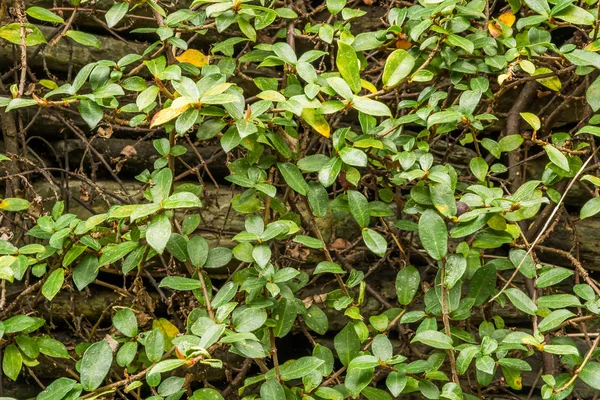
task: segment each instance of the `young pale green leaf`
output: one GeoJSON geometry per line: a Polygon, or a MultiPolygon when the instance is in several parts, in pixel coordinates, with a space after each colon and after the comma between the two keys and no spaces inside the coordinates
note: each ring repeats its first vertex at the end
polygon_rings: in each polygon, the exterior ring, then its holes
{"type": "Polygon", "coordinates": [[[570,171],[569,163],[566,157],[562,152],[552,145],[544,145],[544,149],[550,160],[553,164],[557,166],[561,169],[565,171],[570,171]]]}
{"type": "Polygon", "coordinates": [[[66,31],[66,35],[75,41],[85,46],[94,47],[100,49],[101,45],[100,41],[93,35],[88,33],[72,30],[66,31]]]}
{"type": "Polygon", "coordinates": [[[387,59],[384,68],[382,79],[384,86],[389,87],[395,86],[402,82],[407,76],[409,76],[415,64],[415,58],[406,51],[402,49],[397,49],[390,54],[387,59]]]}
{"type": "Polygon", "coordinates": [[[354,93],[358,93],[361,89],[360,66],[358,58],[355,51],[352,46],[339,40],[338,42],[338,48],[336,60],[336,65],[342,77],[350,87],[354,93]]]}
{"type": "Polygon", "coordinates": [[[146,233],[146,239],[148,243],[157,253],[162,254],[164,250],[171,235],[172,228],[171,223],[168,217],[164,214],[160,214],[153,218],[151,222],[148,226],[146,233]]]}
{"type": "Polygon", "coordinates": [[[521,113],[520,112],[521,117],[529,124],[534,131],[538,131],[541,127],[541,123],[539,117],[536,115],[531,113],[525,112],[521,113]]]}
{"type": "Polygon", "coordinates": [[[129,8],[129,4],[126,2],[120,2],[114,4],[107,12],[105,16],[106,22],[108,27],[111,28],[117,24],[126,14],[129,8]]]}
{"type": "Polygon", "coordinates": [[[600,197],[594,197],[586,202],[583,206],[580,211],[580,219],[583,219],[591,217],[599,213],[600,211],[600,197]]]}
{"type": "Polygon", "coordinates": [[[399,396],[406,386],[407,382],[407,378],[402,372],[392,371],[386,379],[386,385],[391,394],[395,397],[399,396]]]}
{"type": "Polygon", "coordinates": [[[525,2],[530,9],[542,15],[547,16],[550,14],[550,8],[548,3],[547,0],[525,0],[525,2]]]}
{"type": "Polygon", "coordinates": [[[18,349],[15,344],[10,344],[4,349],[4,353],[2,359],[2,369],[5,376],[14,381],[16,381],[20,372],[23,362],[23,358],[20,351],[18,349]]]}
{"type": "Polygon", "coordinates": [[[65,270],[62,268],[58,268],[49,275],[46,281],[42,287],[41,291],[44,297],[50,301],[56,296],[60,290],[64,282],[64,278],[65,270]]]}
{"type": "Polygon", "coordinates": [[[478,181],[485,181],[489,167],[486,161],[481,157],[476,157],[471,159],[470,163],[470,167],[471,171],[478,181]]]}
{"type": "Polygon", "coordinates": [[[115,328],[123,334],[128,337],[135,337],[138,332],[138,328],[136,316],[132,310],[128,308],[123,308],[117,311],[113,317],[113,324],[115,328]]]}
{"type": "Polygon", "coordinates": [[[46,22],[63,24],[65,23],[64,19],[46,8],[34,6],[27,9],[26,12],[30,17],[46,22]]]}

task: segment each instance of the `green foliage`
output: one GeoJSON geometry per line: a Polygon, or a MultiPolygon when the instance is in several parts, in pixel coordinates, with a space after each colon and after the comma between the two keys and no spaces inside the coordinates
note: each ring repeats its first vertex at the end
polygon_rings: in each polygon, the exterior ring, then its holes
{"type": "MultiPolygon", "coordinates": [[[[0,241],[0,278],[10,284],[25,282],[50,303],[63,293],[87,290],[103,272],[136,277],[131,291],[115,288],[119,295],[137,300],[109,307],[111,328],[95,325],[73,350],[51,335],[52,322],[8,309],[0,323],[3,374],[13,382],[42,359],[73,360],[76,371],[47,385],[36,399],[68,400],[134,392],[134,398],[211,400],[224,398],[217,389],[195,387],[193,368],[232,370],[227,357],[239,356],[258,367],[244,367],[234,389],[242,399],[387,399],[412,393],[430,399],[475,399],[498,382],[503,391],[523,389],[523,372],[532,371],[539,354],[553,356],[563,374],[543,373],[542,399],[559,400],[569,395],[580,381],[600,391],[599,336],[582,354],[566,328],[598,317],[600,288],[572,253],[557,251],[571,262],[566,269],[540,257],[539,247],[572,185],[585,185],[593,195],[580,209],[580,220],[600,213],[598,166],[588,167],[596,154],[600,106],[598,12],[595,2],[510,1],[501,14],[494,3],[477,0],[422,1],[385,10],[385,29],[357,32],[370,9],[340,0],[328,0],[308,14],[287,2],[200,0],[180,9],[149,0],[140,3],[116,2],[98,20],[109,29],[123,25],[129,14],[142,10],[155,16],[157,25],[134,30],[154,40],[142,54],[130,54],[118,60],[95,60],[77,71],[70,82],[39,81],[25,94],[15,84],[0,101],[4,116],[41,108],[55,110],[73,107],[92,131],[115,123],[132,129],[152,129],[157,156],[153,170],[138,171],[143,201],[113,205],[106,213],[84,218],[65,212],[64,202],[40,213],[29,200],[9,196],[0,202],[2,214],[29,212],[25,243],[0,241]],[[174,164],[197,143],[218,145],[228,156],[229,182],[235,192],[228,210],[246,221],[229,244],[205,233],[219,230],[200,217],[202,185],[177,182],[174,164]],[[585,97],[589,111],[575,128],[563,133],[528,105],[498,106],[507,90],[532,85],[541,98],[580,78],[586,86],[556,98],[585,97]],[[152,301],[141,282],[148,277],[166,301],[169,319],[143,313],[144,302],[152,301]],[[303,332],[311,351],[278,352],[279,341],[303,332]],[[368,283],[372,273],[396,280],[387,299],[368,283]],[[583,33],[578,39],[559,44],[550,32],[566,26],[583,33]],[[210,34],[218,38],[207,55],[193,48],[195,36],[210,34]],[[501,308],[526,317],[532,326],[512,326],[498,315],[501,308]],[[457,144],[471,149],[462,165],[448,159],[457,144]],[[529,172],[526,157],[543,160],[537,171],[529,172]],[[157,283],[148,271],[158,265],[165,266],[157,283]],[[257,71],[251,78],[243,72],[250,63],[257,71]],[[333,348],[325,346],[324,335],[333,337],[333,348]],[[373,312],[369,300],[384,306],[373,312]],[[440,158],[439,142],[448,150],[440,158]]],[[[98,49],[104,44],[93,34],[78,30],[54,11],[35,6],[24,10],[29,18],[59,26],[59,39],[98,49]]],[[[36,25],[23,20],[1,26],[0,38],[20,48],[52,43],[36,25]]]]}

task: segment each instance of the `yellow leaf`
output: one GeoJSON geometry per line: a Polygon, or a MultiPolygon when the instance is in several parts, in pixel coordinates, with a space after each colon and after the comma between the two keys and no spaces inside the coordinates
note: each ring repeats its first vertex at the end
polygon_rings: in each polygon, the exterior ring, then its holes
{"type": "Polygon", "coordinates": [[[509,11],[502,14],[498,17],[498,20],[509,27],[511,27],[514,23],[516,19],[515,15],[511,12],[513,11],[509,11]]]}
{"type": "Polygon", "coordinates": [[[201,52],[195,49],[189,49],[185,51],[179,56],[174,58],[181,63],[188,63],[200,68],[208,64],[209,60],[207,56],[206,56],[201,52]]]}
{"type": "Polygon", "coordinates": [[[526,72],[531,75],[535,74],[535,66],[531,61],[527,60],[521,60],[520,63],[521,68],[526,72]]]}
{"type": "Polygon", "coordinates": [[[302,110],[302,118],[317,132],[326,138],[330,138],[330,127],[325,118],[314,109],[307,109],[302,110]]]}
{"type": "Polygon", "coordinates": [[[367,81],[363,79],[361,79],[361,87],[368,90],[368,91],[372,93],[376,93],[377,92],[377,88],[372,83],[367,81]]]}
{"type": "Polygon", "coordinates": [[[165,341],[165,351],[169,350],[172,346],[172,341],[180,332],[177,327],[170,322],[166,318],[162,318],[153,321],[152,326],[153,329],[158,329],[163,334],[165,341]]]}
{"type": "MultiPolygon", "coordinates": [[[[561,91],[562,85],[560,79],[556,76],[549,77],[536,80],[541,84],[550,89],[554,91],[561,91]]],[[[548,68],[537,68],[533,75],[541,75],[554,72],[548,68]]]]}
{"type": "Polygon", "coordinates": [[[501,29],[498,28],[495,23],[491,22],[488,25],[488,29],[493,38],[496,38],[503,34],[502,33],[501,29]]]}
{"type": "Polygon", "coordinates": [[[190,104],[186,104],[176,107],[171,106],[162,110],[155,114],[150,123],[150,128],[166,123],[177,117],[187,110],[190,106],[190,104]]]}

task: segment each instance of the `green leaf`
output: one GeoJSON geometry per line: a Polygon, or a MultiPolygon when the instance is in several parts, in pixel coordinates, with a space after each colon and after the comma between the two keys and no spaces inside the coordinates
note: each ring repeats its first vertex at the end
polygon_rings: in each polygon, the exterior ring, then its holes
{"type": "Polygon", "coordinates": [[[397,295],[399,304],[403,305],[407,305],[411,303],[415,295],[418,290],[420,283],[420,275],[418,271],[415,267],[411,266],[407,266],[401,269],[397,275],[396,282],[395,281],[397,295]]]}
{"type": "Polygon", "coordinates": [[[69,354],[67,349],[65,345],[61,342],[57,340],[53,339],[48,336],[42,336],[37,338],[37,343],[40,353],[44,354],[51,357],[57,358],[70,359],[69,354]]]}
{"type": "Polygon", "coordinates": [[[349,147],[344,147],[339,153],[340,157],[344,163],[352,166],[361,167],[366,167],[368,160],[367,155],[361,150],[349,147]]]}
{"type": "Polygon", "coordinates": [[[372,252],[381,257],[385,256],[387,249],[387,242],[384,236],[374,230],[370,229],[363,229],[361,233],[364,241],[367,246],[372,252]]]}
{"type": "Polygon", "coordinates": [[[329,324],[328,323],[328,317],[316,304],[312,304],[308,309],[304,311],[303,318],[304,321],[309,328],[318,334],[323,335],[328,331],[329,324]]]}
{"type": "Polygon", "coordinates": [[[170,196],[162,202],[162,207],[165,209],[193,208],[202,206],[200,199],[194,194],[190,192],[177,192],[170,196]]]}
{"type": "Polygon", "coordinates": [[[453,344],[452,339],[444,334],[438,331],[432,330],[428,330],[417,333],[412,340],[411,343],[416,342],[420,342],[428,346],[439,349],[453,349],[453,344]]]}
{"type": "Polygon", "coordinates": [[[123,308],[117,311],[113,317],[113,324],[115,328],[123,334],[128,337],[135,337],[138,332],[137,320],[135,314],[131,309],[127,308],[123,308]]]}
{"type": "Polygon", "coordinates": [[[525,0],[525,2],[530,9],[542,15],[547,16],[550,14],[550,8],[548,3],[547,0],[525,0]]]}
{"type": "Polygon", "coordinates": [[[594,81],[588,88],[586,92],[586,99],[588,103],[594,112],[600,111],[600,77],[597,77],[594,81]]]}
{"type": "Polygon", "coordinates": [[[366,228],[370,222],[369,203],[366,197],[361,193],[357,191],[352,190],[348,192],[348,200],[350,211],[355,220],[361,228],[366,228]]]}
{"type": "Polygon", "coordinates": [[[105,15],[106,22],[108,27],[111,28],[117,24],[126,14],[129,8],[128,2],[119,2],[121,3],[116,3],[109,9],[105,15]]]}
{"type": "Polygon", "coordinates": [[[525,112],[521,113],[520,112],[521,117],[529,124],[534,131],[538,131],[541,127],[541,123],[539,119],[539,117],[534,114],[525,112]]]}
{"type": "Polygon", "coordinates": [[[346,3],[347,0],[327,0],[326,3],[328,11],[333,15],[337,14],[338,13],[345,7],[346,3]]]}
{"type": "Polygon", "coordinates": [[[294,164],[290,163],[278,163],[277,166],[287,184],[295,191],[300,194],[306,196],[310,190],[308,185],[299,169],[294,164]]]}
{"type": "Polygon", "coordinates": [[[445,264],[446,274],[444,284],[451,290],[460,280],[464,274],[467,268],[467,261],[463,255],[457,254],[450,254],[448,258],[446,265],[445,264]]]}
{"type": "Polygon", "coordinates": [[[154,362],[159,362],[164,354],[165,348],[165,339],[163,333],[158,329],[153,329],[147,336],[144,345],[145,352],[147,357],[149,361],[154,362]]]}
{"type": "Polygon", "coordinates": [[[286,398],[285,392],[281,384],[275,379],[269,379],[261,385],[260,392],[261,399],[268,400],[277,400],[286,398]]]}
{"type": "Polygon", "coordinates": [[[82,357],[80,369],[80,381],[85,391],[92,391],[99,388],[109,371],[113,360],[113,356],[111,348],[107,341],[103,340],[102,341],[95,343],[88,347],[82,357]]]}
{"type": "Polygon", "coordinates": [[[461,375],[465,374],[473,359],[475,355],[480,352],[480,348],[477,346],[473,346],[471,345],[461,350],[458,357],[456,359],[456,364],[457,372],[461,375]]]}
{"type": "Polygon", "coordinates": [[[30,205],[29,201],[24,199],[16,198],[4,198],[0,203],[0,210],[3,210],[12,212],[23,211],[28,209],[30,205]]]}
{"type": "Polygon", "coordinates": [[[340,265],[333,262],[327,261],[321,261],[316,267],[314,271],[313,270],[313,275],[321,274],[322,273],[326,273],[345,274],[346,272],[340,265]]]}
{"type": "Polygon", "coordinates": [[[64,398],[74,388],[77,383],[75,380],[63,377],[56,380],[46,387],[46,389],[36,396],[36,400],[59,400],[64,398]]]}
{"type": "Polygon", "coordinates": [[[352,361],[352,359],[358,356],[360,349],[360,340],[353,325],[349,323],[334,337],[334,347],[341,363],[346,366],[352,361]]]}
{"type": "Polygon", "coordinates": [[[580,219],[583,219],[591,217],[595,215],[599,212],[600,212],[600,197],[594,197],[586,202],[583,206],[580,211],[580,219]]]}
{"type": "Polygon", "coordinates": [[[64,269],[58,268],[50,274],[43,286],[41,291],[44,297],[50,301],[53,299],[60,290],[64,282],[64,269]]]}
{"type": "Polygon", "coordinates": [[[576,315],[565,309],[561,309],[563,310],[558,310],[554,311],[549,314],[539,323],[538,328],[541,332],[549,331],[557,327],[561,324],[566,320],[576,315]]]}
{"type": "Polygon", "coordinates": [[[580,7],[574,5],[570,5],[563,10],[553,14],[554,18],[568,22],[578,25],[593,25],[595,20],[594,16],[589,12],[580,7]]]}
{"type": "Polygon", "coordinates": [[[397,49],[390,54],[387,59],[384,68],[382,79],[384,86],[389,87],[395,86],[402,82],[411,72],[415,64],[415,59],[406,51],[402,49],[397,49]]]}
{"type": "Polygon", "coordinates": [[[301,378],[306,375],[317,369],[324,364],[324,360],[311,356],[307,356],[291,362],[286,364],[280,368],[280,376],[283,381],[287,381],[301,378]]]}
{"type": "Polygon", "coordinates": [[[566,279],[574,274],[571,270],[564,268],[558,267],[554,267],[540,274],[536,282],[536,286],[539,288],[545,288],[556,284],[566,279]]]}
{"type": "Polygon", "coordinates": [[[600,69],[600,54],[591,51],[576,49],[569,53],[565,53],[564,56],[568,60],[575,65],[580,66],[592,66],[596,68],[600,69]]]}
{"type": "Polygon", "coordinates": [[[523,137],[518,134],[514,134],[516,135],[511,135],[505,136],[500,139],[498,143],[502,152],[508,152],[513,151],[519,148],[524,141],[523,137]]]}
{"type": "Polygon", "coordinates": [[[375,100],[370,99],[366,97],[355,96],[352,100],[352,104],[353,108],[359,111],[372,116],[380,116],[391,117],[392,115],[389,109],[385,104],[375,100]]]}
{"type": "Polygon", "coordinates": [[[96,102],[86,99],[82,99],[78,105],[78,109],[79,113],[84,120],[91,129],[94,129],[102,119],[104,115],[102,109],[96,102]]]}
{"type": "Polygon", "coordinates": [[[559,150],[552,145],[545,145],[544,148],[551,162],[560,168],[565,171],[570,171],[569,163],[565,155],[559,150]]]}
{"type": "Polygon", "coordinates": [[[358,58],[352,46],[341,41],[338,41],[338,48],[336,60],[336,65],[342,77],[350,87],[354,93],[358,93],[361,89],[360,66],[358,58]]]}
{"type": "Polygon", "coordinates": [[[494,265],[488,264],[476,270],[469,283],[468,297],[475,300],[474,306],[481,306],[496,290],[496,269],[494,265]]]}
{"type": "Polygon", "coordinates": [[[471,159],[470,163],[470,167],[471,171],[478,181],[484,181],[486,178],[489,166],[485,160],[481,157],[476,157],[471,159]]]}
{"type": "Polygon", "coordinates": [[[153,218],[151,222],[148,226],[146,233],[146,239],[149,245],[159,254],[163,253],[171,234],[172,227],[169,218],[164,214],[159,214],[153,218]]]}
{"type": "Polygon", "coordinates": [[[447,255],[448,240],[448,236],[446,224],[436,211],[428,209],[424,211],[419,220],[419,237],[424,248],[430,256],[436,260],[441,260],[447,255]]]}
{"type": "Polygon", "coordinates": [[[2,368],[4,373],[10,380],[16,381],[23,364],[23,359],[21,354],[16,345],[10,343],[4,350],[2,362],[2,368]]]}
{"type": "Polygon", "coordinates": [[[454,46],[459,47],[466,51],[468,54],[472,54],[474,50],[474,43],[471,41],[465,38],[455,34],[450,34],[446,39],[446,44],[447,42],[450,46],[454,46]]]}
{"type": "MultiPolygon", "coordinates": [[[[20,23],[13,23],[0,27],[0,37],[12,43],[17,45],[21,45],[21,27],[20,23]]],[[[26,29],[26,41],[25,39],[26,46],[35,46],[43,43],[47,43],[45,38],[43,34],[38,27],[32,24],[23,24],[26,29]]]]}
{"type": "Polygon", "coordinates": [[[448,184],[444,183],[435,183],[430,185],[430,198],[433,204],[440,214],[447,217],[455,216],[457,212],[457,208],[456,203],[454,196],[454,192],[448,184]]]}
{"type": "Polygon", "coordinates": [[[403,373],[395,371],[391,371],[388,375],[386,379],[386,385],[388,389],[394,397],[398,397],[403,390],[406,386],[407,382],[407,378],[403,373]]]}
{"type": "Polygon", "coordinates": [[[88,33],[72,30],[68,30],[66,35],[75,41],[85,46],[94,47],[100,49],[101,45],[100,41],[93,35],[88,33]]]}
{"type": "Polygon", "coordinates": [[[53,23],[59,23],[63,24],[65,23],[64,19],[51,11],[46,9],[47,8],[33,6],[27,9],[26,12],[30,17],[43,21],[53,23]]]}
{"type": "Polygon", "coordinates": [[[504,292],[516,308],[530,315],[535,315],[537,312],[537,307],[533,301],[524,293],[518,289],[514,288],[509,288],[504,292]]]}
{"type": "Polygon", "coordinates": [[[494,373],[495,367],[495,363],[493,359],[489,356],[485,355],[476,359],[476,366],[477,370],[483,372],[487,374],[493,375],[494,373]]]}
{"type": "Polygon", "coordinates": [[[589,361],[585,366],[580,372],[578,376],[581,380],[591,387],[597,390],[600,390],[600,363],[597,362],[589,361]]]}
{"type": "Polygon", "coordinates": [[[150,189],[154,203],[159,203],[168,197],[171,190],[173,179],[172,171],[168,168],[164,168],[154,175],[152,180],[154,184],[150,189]]]}
{"type": "Polygon", "coordinates": [[[191,262],[195,267],[199,268],[205,265],[209,255],[209,251],[208,242],[201,236],[194,236],[188,241],[187,246],[187,251],[191,262]]]}
{"type": "Polygon", "coordinates": [[[196,279],[187,278],[176,276],[170,276],[164,278],[159,285],[159,287],[165,287],[170,288],[174,290],[193,290],[201,288],[201,282],[196,279]]]}
{"type": "Polygon", "coordinates": [[[266,311],[262,309],[246,307],[248,308],[239,308],[234,311],[232,318],[233,326],[237,332],[251,332],[256,330],[263,326],[267,319],[267,315],[266,311]]]}

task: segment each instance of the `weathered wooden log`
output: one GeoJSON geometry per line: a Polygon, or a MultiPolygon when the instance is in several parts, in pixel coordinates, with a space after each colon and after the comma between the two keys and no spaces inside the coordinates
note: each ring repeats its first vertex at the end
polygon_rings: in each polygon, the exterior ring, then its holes
{"type": "MultiPolygon", "coordinates": [[[[31,57],[38,46],[27,47],[28,59],[28,66],[39,69],[43,68],[45,59],[46,65],[52,73],[67,73],[71,62],[74,73],[87,64],[93,62],[104,59],[108,60],[117,61],[124,56],[131,53],[138,54],[142,54],[147,45],[129,41],[125,43],[111,37],[97,35],[101,45],[99,49],[94,47],[84,46],[72,41],[72,48],[69,40],[63,39],[54,46],[46,46],[44,50],[35,57],[31,57]]],[[[13,66],[13,49],[11,45],[0,46],[0,67],[4,69],[13,66]]],[[[50,37],[52,33],[55,29],[47,26],[38,26],[46,37],[50,37]]]]}
{"type": "MultiPolygon", "coordinates": [[[[154,147],[151,141],[145,141],[139,142],[132,140],[110,138],[108,139],[96,139],[91,144],[122,176],[133,176],[146,169],[153,169],[154,162],[161,157],[154,147]]],[[[59,141],[53,144],[57,154],[64,158],[67,154],[72,169],[82,167],[84,171],[88,170],[90,159],[99,162],[90,152],[85,143],[77,139],[72,139],[65,141],[59,141]]],[[[226,165],[226,156],[221,147],[212,145],[203,147],[195,147],[207,165],[212,175],[222,181],[222,178],[230,173],[226,165]]],[[[181,161],[192,167],[198,166],[201,161],[190,146],[186,145],[187,151],[184,155],[179,156],[175,164],[176,168],[175,173],[180,174],[189,169],[181,161]]],[[[52,160],[53,153],[44,154],[48,160],[52,160]]],[[[198,172],[204,174],[202,167],[198,172]]]]}

